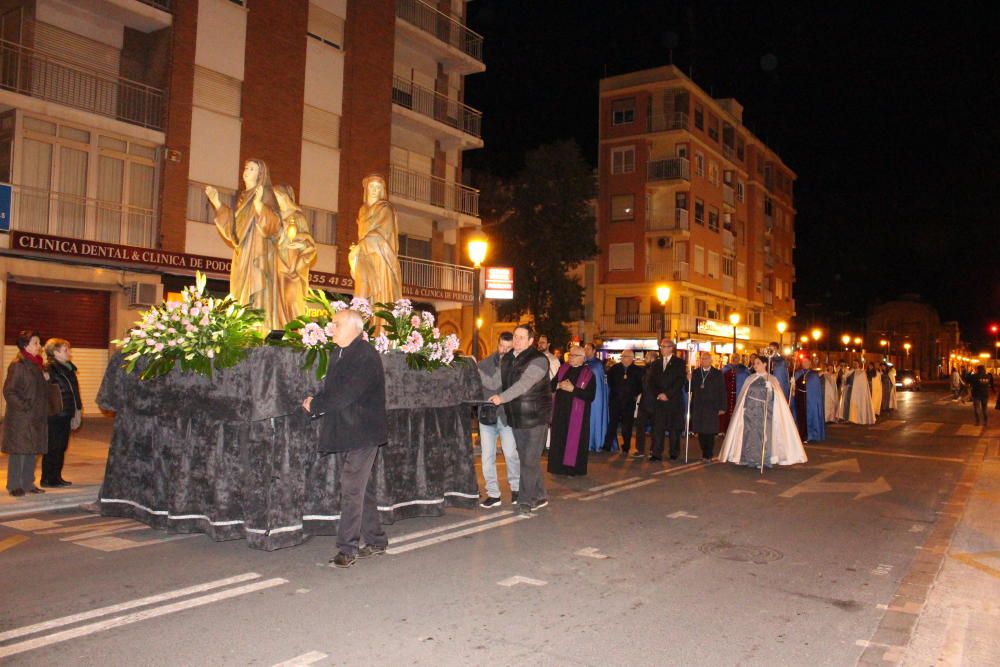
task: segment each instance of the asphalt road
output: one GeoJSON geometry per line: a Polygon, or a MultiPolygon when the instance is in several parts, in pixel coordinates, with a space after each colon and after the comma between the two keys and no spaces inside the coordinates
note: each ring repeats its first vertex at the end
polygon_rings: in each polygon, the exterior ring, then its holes
{"type": "Polygon", "coordinates": [[[856,665],[979,443],[980,430],[971,428],[971,410],[928,392],[902,395],[896,413],[876,427],[832,426],[826,443],[808,447],[809,464],[760,473],[720,463],[662,466],[606,454],[593,456],[588,477],[548,479],[551,504],[530,518],[516,518],[508,504],[494,510],[450,511],[443,517],[407,520],[388,527],[391,552],[340,571],[325,565],[335,549],[333,537],[315,538],[300,547],[269,553],[248,549],[243,542],[214,543],[204,536],[168,535],[131,521],[98,517],[73,508],[0,521],[0,663],[31,665],[358,665],[856,665]]]}

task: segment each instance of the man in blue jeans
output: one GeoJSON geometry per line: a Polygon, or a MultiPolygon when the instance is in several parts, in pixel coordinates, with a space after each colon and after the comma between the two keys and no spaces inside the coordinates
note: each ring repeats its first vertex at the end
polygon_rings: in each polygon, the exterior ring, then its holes
{"type": "MultiPolygon", "coordinates": [[[[506,465],[507,476],[511,491],[512,503],[516,504],[518,500],[520,475],[520,463],[512,428],[507,424],[503,406],[484,406],[480,411],[479,431],[480,437],[482,470],[486,485],[487,497],[481,501],[480,506],[486,508],[499,507],[502,503],[496,468],[497,439],[499,435],[506,465]]],[[[497,350],[479,363],[479,370],[484,390],[484,400],[502,391],[500,359],[512,349],[513,335],[509,332],[504,332],[499,335],[497,350]]]]}

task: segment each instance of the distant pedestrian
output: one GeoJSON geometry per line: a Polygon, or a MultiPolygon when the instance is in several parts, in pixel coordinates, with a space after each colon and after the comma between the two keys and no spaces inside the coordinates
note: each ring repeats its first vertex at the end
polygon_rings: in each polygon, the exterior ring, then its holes
{"type": "Polygon", "coordinates": [[[68,486],[72,484],[61,476],[71,431],[79,427],[82,414],[82,405],[75,365],[71,362],[71,346],[69,341],[59,338],[51,338],[45,343],[44,350],[46,358],[45,369],[48,373],[50,383],[58,387],[62,400],[62,411],[48,417],[48,451],[43,457],[42,464],[41,487],[59,487],[68,486]]]}
{"type": "Polygon", "coordinates": [[[700,367],[692,372],[691,388],[690,431],[698,434],[703,461],[710,461],[714,453],[715,438],[719,432],[720,416],[726,414],[726,386],[722,372],[712,366],[712,355],[708,352],[702,352],[700,356],[700,367]]]}
{"type": "Polygon", "coordinates": [[[590,367],[584,364],[585,354],[582,348],[574,347],[569,350],[567,363],[563,364],[551,382],[554,393],[551,423],[551,442],[547,468],[550,473],[568,475],[586,475],[587,471],[590,418],[590,410],[596,394],[596,378],[590,367]]]}
{"type": "MultiPolygon", "coordinates": [[[[490,404],[481,407],[479,414],[479,428],[482,471],[486,486],[486,498],[480,502],[480,506],[486,508],[499,507],[502,503],[496,465],[497,441],[499,436],[503,453],[512,503],[517,505],[519,492],[520,472],[520,461],[512,428],[507,422],[507,418],[503,407],[490,404]]],[[[479,371],[484,390],[484,399],[502,391],[501,364],[502,357],[512,350],[514,336],[509,332],[503,332],[499,335],[497,350],[479,363],[479,371]]]]}
{"type": "Polygon", "coordinates": [[[19,333],[16,339],[17,355],[9,365],[3,387],[6,410],[3,426],[2,452],[8,454],[7,489],[11,496],[19,497],[29,493],[44,493],[43,489],[35,487],[34,480],[37,455],[47,453],[48,442],[49,389],[46,375],[43,369],[42,348],[39,333],[25,330],[19,333]]]}
{"type": "Polygon", "coordinates": [[[895,410],[896,406],[895,372],[884,362],[880,365],[880,369],[882,384],[882,404],[881,413],[887,413],[895,410]]]}
{"type": "Polygon", "coordinates": [[[978,426],[981,418],[983,427],[987,426],[988,415],[987,410],[987,405],[990,392],[994,390],[993,376],[986,373],[985,365],[980,365],[976,367],[976,372],[967,376],[966,381],[970,388],[971,401],[974,409],[975,422],[978,426]]]}
{"type": "Polygon", "coordinates": [[[621,450],[623,455],[627,455],[630,449],[637,399],[642,392],[642,380],[645,369],[634,364],[634,353],[630,348],[622,351],[621,360],[608,371],[607,379],[609,391],[609,420],[604,450],[611,451],[616,449],[619,426],[622,434],[621,450]]]}

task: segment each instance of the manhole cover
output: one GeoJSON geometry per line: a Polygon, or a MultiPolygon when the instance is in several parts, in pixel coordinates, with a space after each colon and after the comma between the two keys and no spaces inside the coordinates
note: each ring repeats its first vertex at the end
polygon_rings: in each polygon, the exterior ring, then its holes
{"type": "Polygon", "coordinates": [[[725,542],[713,542],[701,545],[700,551],[706,554],[717,558],[742,562],[752,562],[758,564],[764,564],[782,559],[783,555],[780,551],[766,546],[750,545],[736,545],[725,542]]]}

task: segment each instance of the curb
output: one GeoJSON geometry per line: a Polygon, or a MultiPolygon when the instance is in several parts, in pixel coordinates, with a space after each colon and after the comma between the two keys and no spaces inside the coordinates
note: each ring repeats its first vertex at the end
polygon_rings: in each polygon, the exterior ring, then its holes
{"type": "Polygon", "coordinates": [[[71,508],[87,503],[96,501],[100,486],[95,486],[90,489],[81,489],[77,492],[57,495],[40,501],[34,501],[29,504],[15,503],[0,505],[0,517],[7,517],[38,513],[55,510],[71,508]]]}

